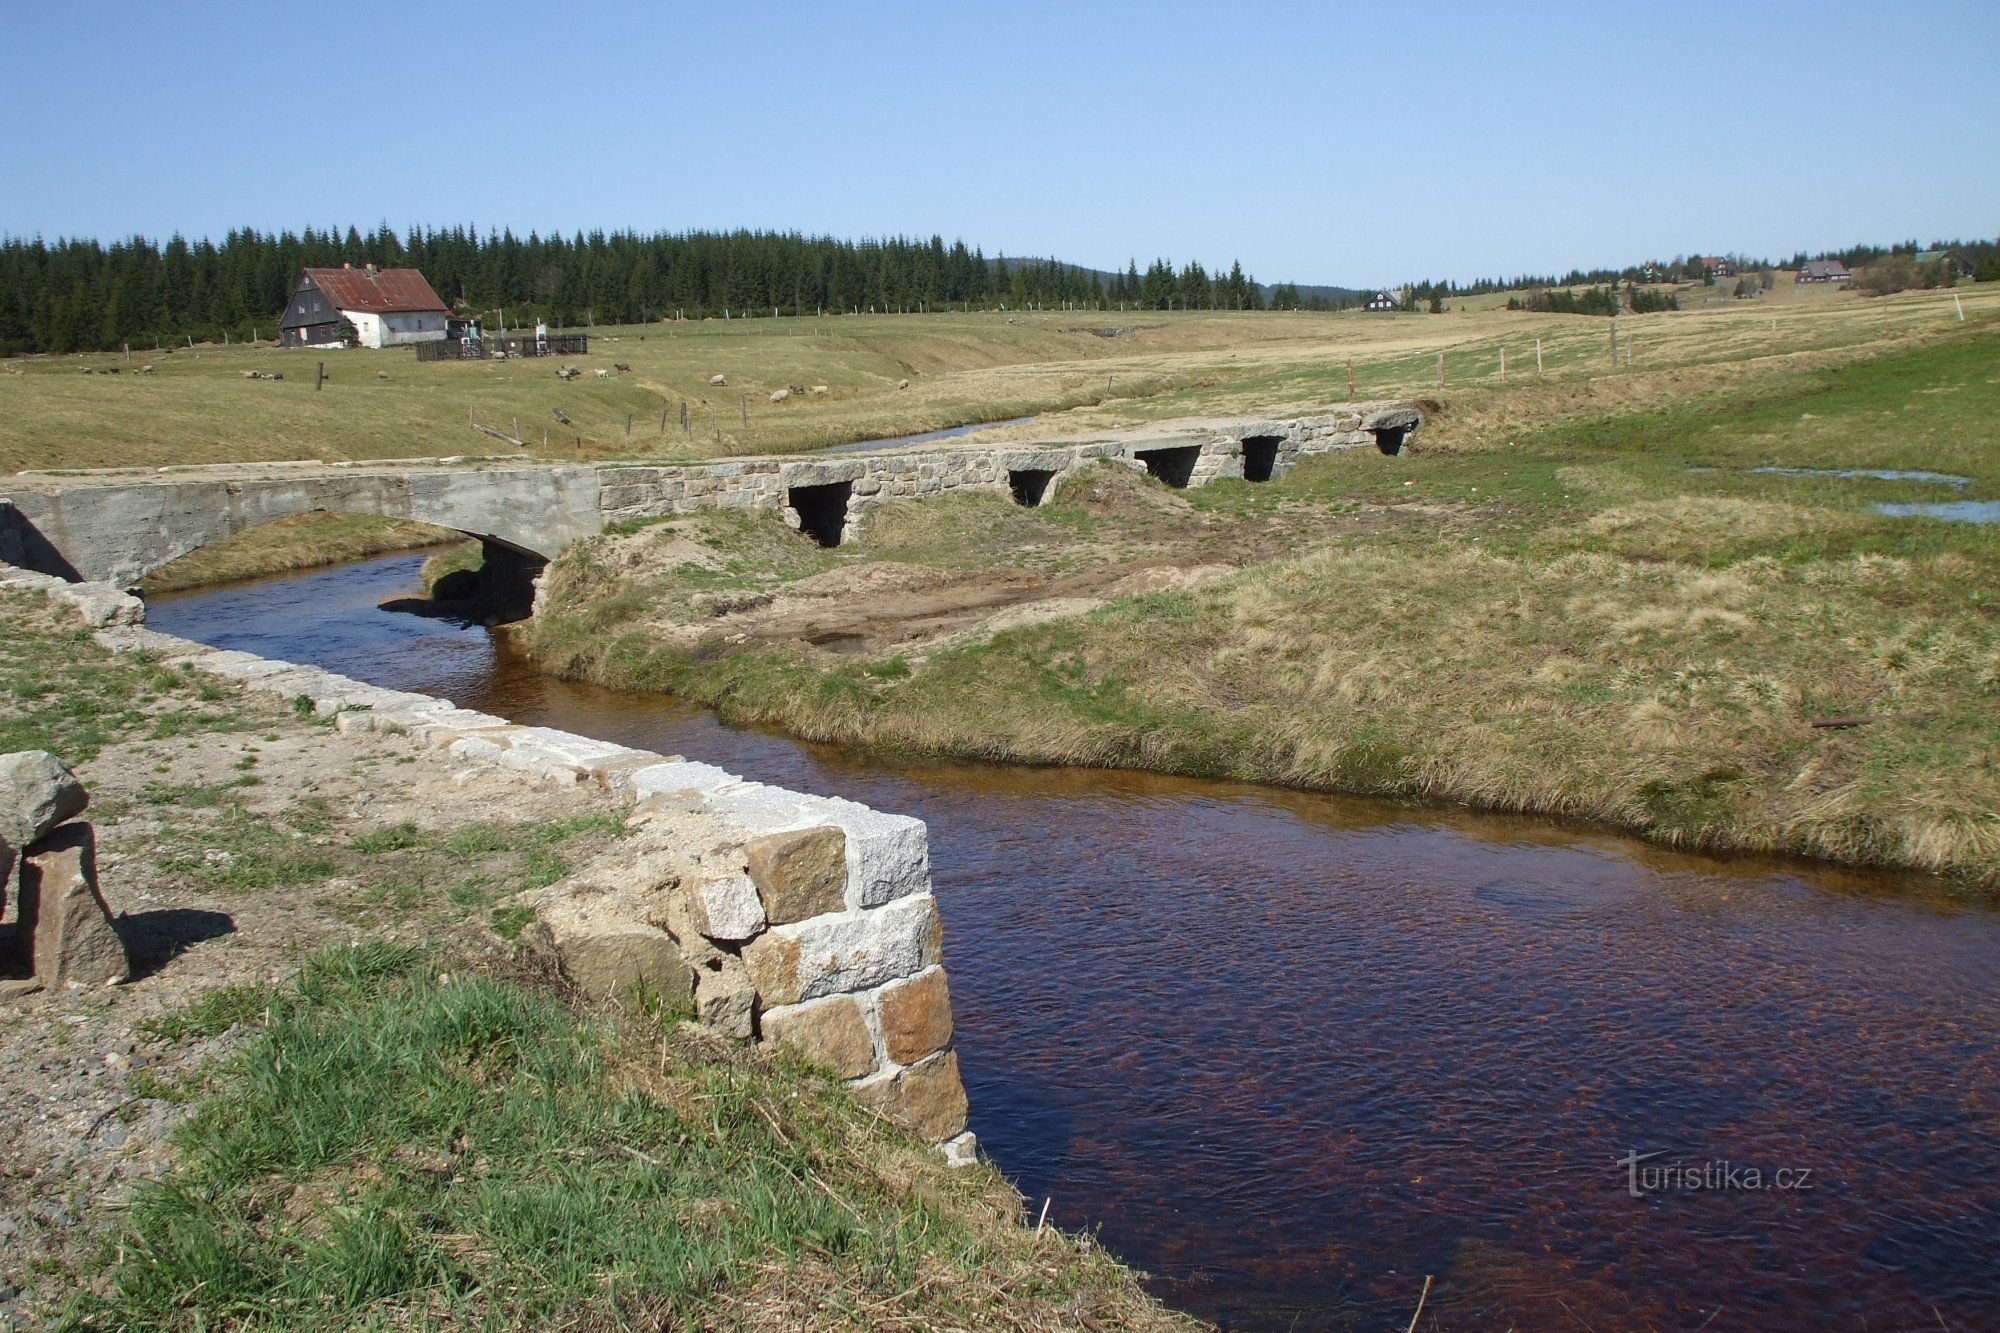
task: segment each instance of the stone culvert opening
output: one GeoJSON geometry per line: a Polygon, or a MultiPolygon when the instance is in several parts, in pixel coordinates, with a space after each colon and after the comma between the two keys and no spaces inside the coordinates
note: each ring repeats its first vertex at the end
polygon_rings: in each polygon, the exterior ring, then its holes
{"type": "Polygon", "coordinates": [[[1243,475],[1246,481],[1260,483],[1272,480],[1282,441],[1279,436],[1255,436],[1245,438],[1242,442],[1243,475]]]}
{"type": "Polygon", "coordinates": [[[1038,507],[1044,502],[1051,483],[1057,474],[1056,470],[1032,469],[1009,469],[1008,474],[1009,490],[1015,502],[1023,507],[1038,507]]]}
{"type": "Polygon", "coordinates": [[[1398,455],[1411,428],[1407,426],[1387,426],[1372,429],[1379,451],[1386,455],[1398,455]]]}
{"type": "Polygon", "coordinates": [[[841,542],[853,483],[844,482],[790,487],[786,500],[799,519],[800,529],[822,547],[838,547],[841,542]]]}
{"type": "Polygon", "coordinates": [[[1193,471],[1201,455],[1201,445],[1135,451],[1135,457],[1144,464],[1149,474],[1172,488],[1185,488],[1189,485],[1193,471]]]}

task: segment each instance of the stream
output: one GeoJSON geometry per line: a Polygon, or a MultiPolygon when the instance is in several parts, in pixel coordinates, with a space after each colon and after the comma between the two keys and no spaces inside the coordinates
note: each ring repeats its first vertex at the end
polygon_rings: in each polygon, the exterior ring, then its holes
{"type": "Polygon", "coordinates": [[[152,599],[153,628],[453,699],[463,706],[716,764],[753,778],[927,819],[971,1123],[990,1158],[1054,1224],[1094,1231],[1168,1302],[1234,1329],[1406,1328],[1429,1276],[1423,1328],[2000,1328],[2000,1059],[2000,912],[1927,880],[1788,861],[1698,858],[1585,827],[1144,774],[901,761],[725,727],[701,708],[546,678],[488,630],[377,610],[378,601],[417,589],[415,554],[152,599]]]}

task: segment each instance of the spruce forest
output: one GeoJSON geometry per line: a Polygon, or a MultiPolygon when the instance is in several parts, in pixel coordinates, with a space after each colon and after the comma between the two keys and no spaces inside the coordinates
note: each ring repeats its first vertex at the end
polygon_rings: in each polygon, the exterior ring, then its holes
{"type": "MultiPolygon", "coordinates": [[[[417,267],[453,309],[516,325],[542,319],[558,327],[645,322],[678,315],[688,318],[850,311],[1028,308],[1262,309],[1267,295],[1240,267],[1212,276],[1197,262],[1176,268],[1166,260],[1109,274],[1049,260],[995,258],[938,237],[854,242],[788,233],[582,234],[547,238],[453,228],[396,233],[385,225],[372,233],[231,231],[220,243],[174,237],[162,245],[140,237],[108,244],[86,239],[0,241],[0,354],[104,350],[188,339],[271,337],[302,268],[370,264],[417,267]]],[[[1274,290],[1292,306],[1329,304],[1324,298],[1298,299],[1295,288],[1274,290]]]]}

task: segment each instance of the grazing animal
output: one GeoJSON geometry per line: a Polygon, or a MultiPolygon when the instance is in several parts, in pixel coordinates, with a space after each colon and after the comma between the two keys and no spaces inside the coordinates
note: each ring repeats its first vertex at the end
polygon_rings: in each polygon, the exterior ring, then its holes
{"type": "Polygon", "coordinates": [[[830,392],[829,386],[823,385],[813,385],[810,390],[811,394],[816,395],[824,395],[830,392]]]}
{"type": "Polygon", "coordinates": [[[771,393],[769,397],[769,401],[774,404],[781,403],[787,400],[791,397],[791,391],[788,389],[779,389],[771,393]]]}
{"type": "Polygon", "coordinates": [[[631,369],[630,365],[625,363],[614,363],[615,368],[618,372],[625,373],[629,373],[631,369]]]}
{"type": "Polygon", "coordinates": [[[565,425],[572,425],[572,422],[560,408],[552,408],[552,414],[558,423],[565,425]]]}
{"type": "Polygon", "coordinates": [[[722,386],[726,384],[726,375],[718,373],[710,376],[709,383],[712,386],[722,386]]]}

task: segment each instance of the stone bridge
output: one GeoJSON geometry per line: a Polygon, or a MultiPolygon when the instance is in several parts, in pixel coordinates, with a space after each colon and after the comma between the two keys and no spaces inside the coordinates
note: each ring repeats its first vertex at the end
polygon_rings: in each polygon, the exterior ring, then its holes
{"type": "Polygon", "coordinates": [[[418,459],[348,464],[276,463],[71,473],[22,473],[0,487],[0,560],[68,579],[131,585],[175,558],[264,523],[311,512],[351,513],[416,520],[477,537],[487,552],[488,595],[513,601],[565,546],[608,525],[720,508],[777,509],[795,527],[829,547],[859,538],[868,511],[891,501],[972,489],[1008,494],[1016,503],[1038,506],[1079,470],[1105,458],[1144,470],[1172,487],[1197,486],[1221,478],[1274,482],[1303,456],[1360,446],[1395,454],[1420,421],[1415,409],[1392,403],[1363,403],[1285,419],[1184,420],[1113,432],[1083,443],[970,445],[878,452],[840,450],[683,464],[530,465],[496,460],[418,459]]]}

